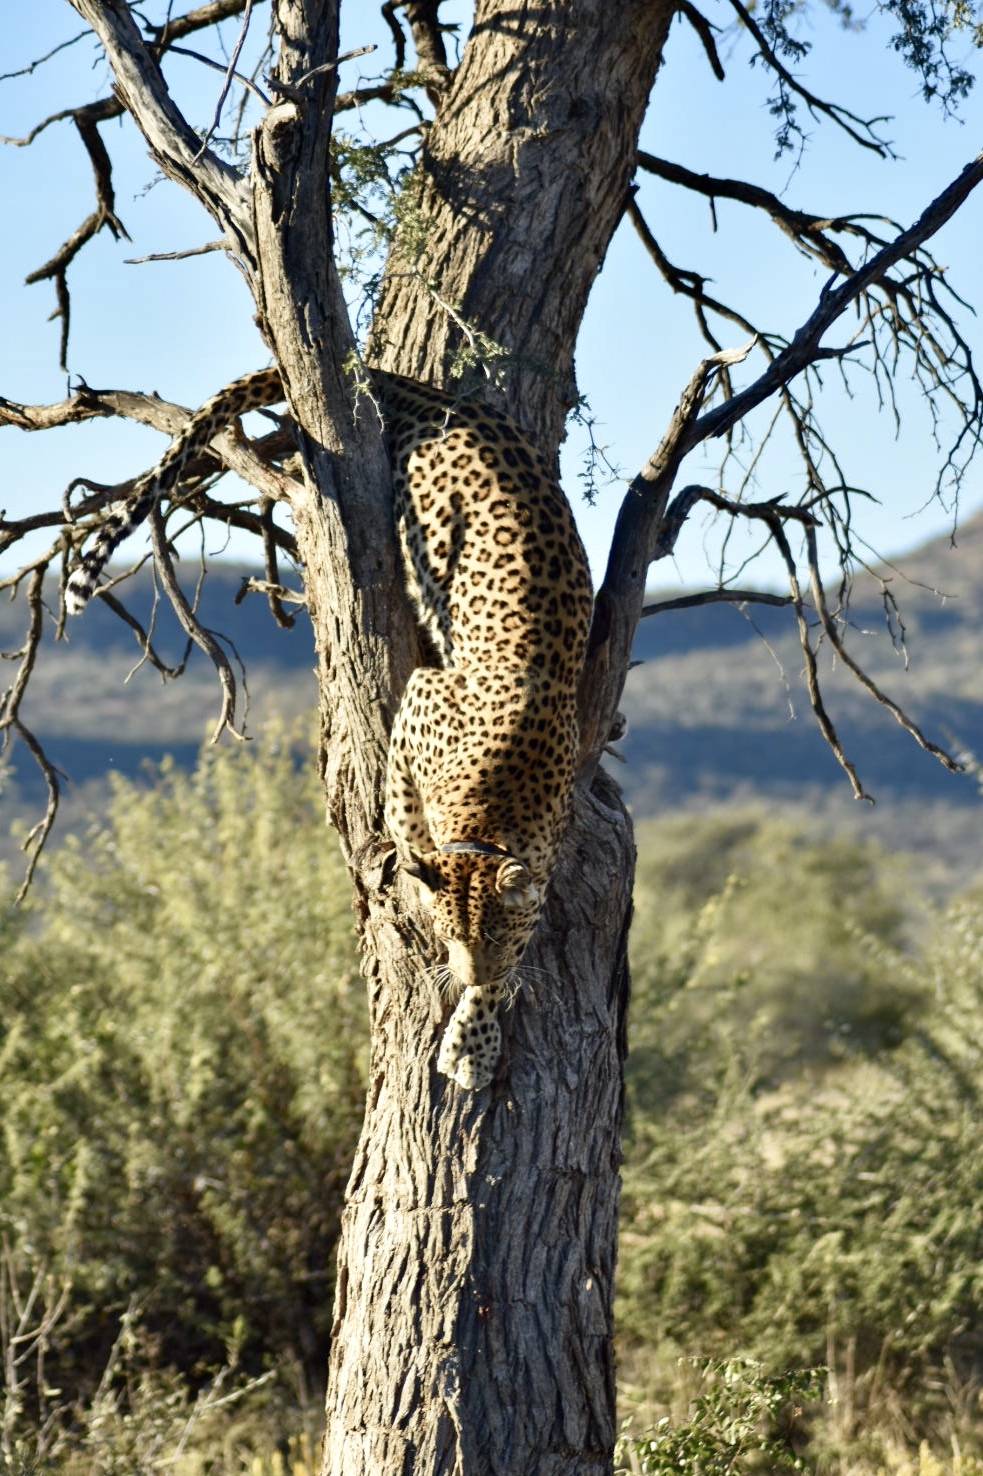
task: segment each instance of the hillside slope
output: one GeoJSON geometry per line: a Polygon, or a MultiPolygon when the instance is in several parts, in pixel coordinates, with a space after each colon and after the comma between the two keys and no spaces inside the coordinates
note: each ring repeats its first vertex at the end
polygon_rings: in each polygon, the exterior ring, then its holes
{"type": "MultiPolygon", "coordinates": [[[[629,724],[619,775],[637,813],[648,814],[673,806],[760,801],[804,806],[829,826],[846,824],[910,849],[936,850],[962,873],[983,865],[979,831],[983,814],[979,786],[970,778],[952,776],[918,746],[826,650],[820,657],[825,702],[847,751],[876,806],[854,802],[848,782],[818,732],[801,676],[802,660],[791,609],[717,604],[652,616],[639,629],[634,655],[643,663],[630,674],[623,705],[629,724]]],[[[983,515],[961,527],[956,547],[940,538],[855,580],[847,646],[875,680],[936,742],[983,757],[983,676],[978,637],[983,619],[983,515]],[[886,580],[901,610],[907,656],[891,642],[877,575],[886,580]]]]}

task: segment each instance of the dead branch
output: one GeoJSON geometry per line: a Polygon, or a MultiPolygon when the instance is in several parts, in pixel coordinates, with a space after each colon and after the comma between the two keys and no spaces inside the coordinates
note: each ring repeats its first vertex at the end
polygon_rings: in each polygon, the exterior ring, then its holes
{"type": "MultiPolygon", "coordinates": [[[[0,756],[6,751],[12,733],[22,742],[31,754],[45,782],[47,794],[46,812],[25,837],[22,848],[28,857],[25,873],[15,899],[16,905],[22,901],[31,885],[39,857],[56,818],[60,795],[59,775],[40,743],[21,718],[21,705],[35,666],[43,632],[44,605],[43,594],[44,579],[55,550],[49,550],[48,555],[37,560],[31,572],[26,595],[28,610],[28,624],[23,645],[18,652],[11,653],[11,659],[19,659],[20,663],[12,681],[0,697],[0,756]]],[[[26,571],[22,570],[17,578],[23,578],[26,571]]]]}
{"type": "Polygon", "coordinates": [[[792,597],[768,592],[724,587],[667,599],[645,605],[641,611],[641,616],[646,617],[675,610],[696,607],[718,602],[743,604],[757,603],[775,606],[786,606],[792,602],[792,597]]]}
{"type": "MultiPolygon", "coordinates": [[[[259,87],[252,78],[237,72],[231,62],[228,67],[193,49],[175,45],[169,48],[172,54],[183,55],[223,74],[225,78],[225,83],[216,106],[216,113],[212,123],[206,133],[202,148],[210,140],[218,126],[231,83],[234,79],[244,88],[249,91],[266,107],[272,106],[272,101],[259,87]]],[[[244,38],[244,34],[240,32],[240,43],[244,38]]]]}
{"type": "Polygon", "coordinates": [[[709,437],[719,436],[764,400],[829,351],[820,349],[820,340],[836,320],[874,284],[882,284],[890,268],[905,257],[909,257],[944,225],[983,179],[983,156],[982,152],[964,168],[907,230],[903,231],[837,287],[827,283],[813,312],[784,349],[755,382],[720,406],[707,411],[692,424],[686,438],[688,451],[709,437]]]}
{"type": "MultiPolygon", "coordinates": [[[[630,484],[619,512],[605,576],[597,596],[580,699],[585,755],[599,753],[620,697],[634,633],[641,612],[648,566],[666,539],[675,537],[687,510],[676,506],[675,521],[664,527],[673,482],[684,457],[710,437],[722,436],[771,395],[790,395],[789,382],[802,373],[815,375],[818,363],[857,349],[863,325],[846,349],[825,349],[820,341],[832,325],[873,287],[884,286],[892,267],[907,257],[916,276],[933,277],[928,267],[916,257],[920,249],[958,209],[983,178],[982,152],[930,203],[914,223],[881,248],[836,287],[831,280],[822,291],[815,309],[778,353],[766,342],[762,345],[770,360],[762,374],[750,385],[711,408],[703,409],[709,382],[746,357],[755,341],[735,353],[717,353],[697,366],[659,446],[630,484]]],[[[838,514],[831,494],[851,490],[842,475],[836,488],[825,485],[811,447],[818,436],[808,404],[796,417],[800,448],[806,453],[809,476],[807,499],[821,498],[837,538],[842,524],[841,560],[849,554],[849,504],[838,514]]],[[[974,373],[971,403],[962,406],[966,424],[955,445],[967,444],[966,457],[983,441],[983,399],[974,373]]],[[[840,745],[817,694],[809,692],[820,725],[833,735],[835,753],[840,745]]],[[[915,294],[912,279],[894,281],[892,290],[915,294]]],[[[769,527],[781,527],[781,518],[776,515],[769,527]]],[[[851,781],[863,793],[855,774],[851,781]]]]}
{"type": "Polygon", "coordinates": [[[63,51],[73,46],[90,34],[87,28],[55,46],[48,51],[25,66],[10,72],[0,74],[0,82],[15,79],[19,77],[31,75],[41,66],[63,51]]]}
{"type": "Polygon", "coordinates": [[[156,565],[162,586],[170,601],[179,622],[190,639],[208,656],[216,670],[223,695],[221,711],[210,741],[214,745],[226,729],[239,740],[244,740],[245,734],[235,726],[237,698],[235,677],[227,657],[211,631],[202,626],[178,581],[167,538],[164,515],[156,505],[148,517],[156,565]]]}
{"type": "Polygon", "coordinates": [[[136,258],[124,258],[124,264],[143,264],[153,262],[182,260],[224,249],[225,243],[217,240],[208,242],[198,247],[169,252],[150,253],[144,256],[136,258]]]}
{"type": "Polygon", "coordinates": [[[144,629],[141,623],[110,591],[107,587],[103,586],[95,591],[95,596],[99,597],[107,607],[133,631],[142,652],[142,662],[147,661],[159,671],[163,679],[176,679],[183,674],[190,649],[190,640],[182,661],[176,666],[170,666],[163,662],[153,646],[150,632],[144,629]]]}
{"type": "Polygon", "coordinates": [[[234,604],[241,604],[249,593],[259,593],[267,596],[274,595],[279,602],[307,606],[307,597],[302,591],[294,590],[280,584],[272,584],[267,581],[258,579],[252,576],[244,576],[241,585],[234,598],[234,604]]]}
{"type": "Polygon", "coordinates": [[[716,45],[714,34],[715,27],[707,19],[689,0],[682,0],[678,7],[679,14],[689,21],[700,40],[714,74],[720,82],[725,80],[725,74],[716,45]]]}
{"type": "Polygon", "coordinates": [[[15,906],[19,906],[28,894],[44,847],[54,825],[60,800],[60,783],[59,772],[51,762],[37,738],[25,725],[19,717],[12,722],[13,729],[32,755],[45,781],[47,796],[45,812],[28,833],[21,847],[28,858],[23,878],[14,900],[15,906]]]}
{"type": "Polygon", "coordinates": [[[117,241],[121,236],[129,240],[129,235],[116,213],[111,161],[95,122],[80,111],[75,118],[76,126],[93,168],[97,206],[47,263],[28,275],[25,280],[28,285],[44,280],[54,280],[58,307],[53,315],[61,318],[59,364],[66,371],[70,320],[70,296],[67,283],[68,267],[85,244],[106,227],[117,241]]]}
{"type": "Polygon", "coordinates": [[[132,12],[124,0],[70,0],[74,8],[87,20],[101,41],[114,73],[116,95],[136,122],[162,170],[195,195],[239,249],[252,259],[252,227],[246,194],[238,172],[205,147],[172,100],[159,66],[159,50],[148,45],[139,34],[132,12]]]}
{"type": "MultiPolygon", "coordinates": [[[[28,283],[49,279],[53,281],[56,295],[55,315],[61,318],[60,364],[66,367],[71,305],[67,274],[69,266],[82,248],[106,226],[118,237],[127,235],[114,209],[111,162],[96,125],[123,115],[125,98],[118,90],[116,95],[80,107],[61,110],[46,117],[22,138],[0,137],[0,141],[17,146],[29,146],[48,126],[69,119],[75,123],[92,162],[96,180],[96,207],[64,243],[51,259],[27,278],[28,283]]],[[[247,0],[215,0],[160,27],[146,27],[154,38],[149,55],[157,60],[178,39],[242,11],[247,0]]],[[[93,0],[92,13],[109,10],[126,11],[126,5],[103,7],[99,0],[93,0]]],[[[218,189],[219,198],[227,199],[229,192],[227,179],[226,190],[218,189]]],[[[43,57],[24,70],[31,71],[49,57],[43,57]]],[[[171,104],[172,121],[181,117],[171,104]]],[[[222,227],[228,231],[230,220],[223,216],[222,227]]],[[[203,184],[209,180],[207,166],[202,175],[203,184]]],[[[140,40],[131,20],[129,31],[140,40]]],[[[87,14],[83,5],[75,5],[81,14],[87,14]]],[[[225,164],[219,168],[234,176],[225,164]]],[[[91,30],[98,30],[90,15],[91,30]]],[[[87,30],[74,39],[87,35],[87,30]]]]}
{"type": "Polygon", "coordinates": [[[413,38],[419,70],[427,74],[426,88],[430,101],[436,106],[448,84],[450,76],[443,38],[444,29],[457,29],[443,26],[439,19],[440,0],[407,0],[405,9],[413,38]]]}
{"type": "Polygon", "coordinates": [[[736,310],[704,291],[707,278],[691,270],[677,267],[666,256],[643,215],[634,196],[630,196],[626,207],[628,215],[638,235],[660,273],[673,291],[689,297],[693,302],[702,335],[715,354],[723,347],[711,330],[706,315],[708,310],[732,322],[754,338],[764,341],[760,330],[749,320],[736,310]]]}
{"type": "Polygon", "coordinates": [[[162,52],[168,49],[174,41],[201,30],[210,28],[221,21],[242,14],[246,0],[208,0],[208,2],[181,16],[169,17],[163,25],[157,26],[144,21],[146,32],[154,38],[155,51],[162,52]]]}
{"type": "Polygon", "coordinates": [[[277,625],[284,629],[293,628],[296,620],[283,609],[282,598],[279,592],[281,588],[278,564],[273,517],[274,504],[272,499],[263,499],[260,510],[260,520],[263,532],[264,568],[266,579],[268,602],[271,613],[277,625]]]}
{"type": "Polygon", "coordinates": [[[800,645],[803,656],[807,690],[811,707],[822,735],[837,761],[848,777],[855,797],[873,804],[873,798],[865,791],[854,766],[845,753],[835,727],[825,707],[820,687],[816,654],[812,644],[809,627],[793,555],[780,519],[776,517],[771,526],[771,535],[786,565],[792,602],[795,612],[800,645]]]}
{"type": "Polygon", "coordinates": [[[637,158],[640,166],[649,173],[713,200],[720,198],[733,200],[764,212],[802,250],[818,259],[830,270],[846,275],[853,269],[844,251],[827,232],[838,231],[854,235],[868,245],[875,240],[872,233],[860,225],[855,217],[823,217],[791,208],[770,191],[745,181],[701,174],[640,149],[637,158]]]}
{"type": "MultiPolygon", "coordinates": [[[[223,85],[216,103],[213,119],[202,140],[196,159],[200,159],[218,128],[221,118],[222,112],[234,79],[238,77],[236,66],[247,36],[253,8],[254,0],[244,0],[241,26],[232,51],[225,74],[223,85]]],[[[254,84],[248,79],[241,79],[246,87],[254,88],[254,84]]],[[[269,102],[258,89],[254,89],[264,102],[269,102]]]]}
{"type": "Polygon", "coordinates": [[[807,557],[814,603],[825,634],[837,655],[869,694],[889,711],[902,728],[927,752],[937,759],[951,773],[963,773],[966,766],[928,738],[896,702],[891,699],[856,662],[844,644],[836,623],[829,611],[824,588],[818,568],[818,553],[814,528],[806,527],[807,557]]]}

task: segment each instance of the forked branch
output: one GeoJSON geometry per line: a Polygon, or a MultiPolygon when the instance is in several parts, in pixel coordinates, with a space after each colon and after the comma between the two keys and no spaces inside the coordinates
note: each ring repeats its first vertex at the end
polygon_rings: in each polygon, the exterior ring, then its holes
{"type": "MultiPolygon", "coordinates": [[[[936,272],[917,260],[920,249],[960,207],[983,178],[983,157],[981,153],[953,180],[908,229],[900,232],[839,283],[828,282],[811,314],[782,349],[763,343],[769,362],[755,381],[709,408],[704,408],[712,384],[747,357],[756,340],[739,350],[715,354],[697,366],[657,450],[633,480],[621,506],[605,577],[598,595],[581,698],[585,753],[599,753],[619,700],[643,598],[649,563],[673,544],[691,508],[699,500],[716,501],[726,512],[763,519],[788,566],[792,555],[781,524],[792,516],[802,522],[814,546],[817,503],[825,510],[840,537],[831,492],[850,490],[842,476],[836,488],[825,487],[800,415],[800,448],[807,459],[809,482],[803,504],[734,502],[706,489],[688,488],[671,502],[672,487],[684,457],[709,438],[722,436],[771,396],[791,396],[790,381],[822,362],[857,350],[859,333],[847,348],[826,348],[821,340],[836,321],[877,285],[895,302],[900,294],[916,292],[919,275],[930,293],[936,272]],[[913,277],[892,280],[890,270],[905,258],[914,265],[913,277]]],[[[792,559],[789,573],[792,603],[799,623],[811,702],[821,727],[860,796],[864,790],[847,761],[822,703],[801,592],[792,559]]],[[[972,392],[962,408],[966,419],[956,446],[967,442],[970,454],[983,438],[983,400],[974,371],[970,377],[972,392]]],[[[926,748],[950,768],[956,762],[917,732],[915,725],[866,678],[865,685],[926,748]]],[[[841,557],[849,555],[848,524],[841,557]]]]}

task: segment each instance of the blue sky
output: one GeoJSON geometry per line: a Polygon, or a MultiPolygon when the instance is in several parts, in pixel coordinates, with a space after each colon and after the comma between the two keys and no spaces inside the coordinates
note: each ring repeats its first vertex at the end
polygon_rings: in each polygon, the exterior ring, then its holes
{"type": "MultiPolygon", "coordinates": [[[[901,158],[885,164],[829,125],[807,122],[812,137],[801,161],[775,160],[767,78],[750,63],[749,43],[730,29],[719,37],[728,81],[717,83],[688,24],[675,23],[641,142],[648,150],[701,171],[750,179],[777,192],[791,205],[833,215],[860,209],[884,212],[907,224],[978,150],[983,132],[983,94],[971,97],[956,121],[921,100],[918,81],[890,49],[891,27],[872,12],[860,34],[845,33],[825,9],[815,6],[804,31],[813,51],[795,70],[818,92],[863,114],[893,114],[886,128],[901,158]]],[[[117,206],[133,240],[116,244],[105,232],[84,250],[72,270],[73,322],[70,369],[94,386],[152,390],[188,404],[198,403],[233,376],[267,361],[245,286],[234,267],[218,253],[183,262],[127,266],[123,258],[202,244],[216,233],[200,207],[157,174],[132,126],[113,122],[102,130],[116,162],[117,206]]],[[[621,224],[593,294],[578,348],[578,379],[612,459],[629,477],[655,447],[688,374],[704,352],[689,304],[668,294],[627,223],[621,224]]],[[[23,287],[24,276],[47,259],[92,207],[89,163],[69,124],[50,128],[30,149],[0,149],[0,177],[7,228],[0,233],[1,322],[0,396],[29,401],[60,399],[67,386],[57,364],[57,325],[45,321],[54,304],[51,284],[23,287]]],[[[799,256],[775,229],[741,205],[718,202],[718,233],[712,233],[707,202],[643,177],[639,201],[670,259],[714,278],[713,290],[771,329],[789,333],[807,316],[827,275],[799,256]]],[[[949,528],[952,515],[927,501],[934,478],[935,454],[927,415],[915,390],[901,386],[902,433],[898,438],[859,374],[853,402],[830,384],[823,411],[852,477],[882,500],[858,512],[858,528],[875,548],[892,555],[949,528]]],[[[164,443],[150,430],[113,421],[41,434],[0,431],[1,505],[14,515],[51,504],[74,475],[111,483],[145,469],[164,443]]],[[[106,93],[107,70],[87,39],[32,74],[0,84],[0,134],[19,136],[50,112],[106,93]]],[[[3,69],[13,71],[82,27],[65,0],[32,0],[6,26],[3,69]]],[[[938,236],[931,246],[965,297],[979,299],[983,191],[938,236]]],[[[584,438],[573,426],[564,456],[564,477],[597,574],[601,574],[621,490],[617,483],[603,487],[593,509],[582,503],[577,483],[584,438]]],[[[657,584],[714,584],[721,526],[693,517],[680,540],[674,567],[659,565],[657,584]]],[[[221,79],[198,63],[176,57],[166,63],[170,84],[193,124],[211,117],[221,79]]],[[[388,53],[376,6],[348,2],[345,46],[382,42],[380,53],[346,64],[345,87],[378,70],[388,53]]],[[[777,445],[759,466],[759,496],[798,491],[803,479],[787,447],[777,445]]],[[[983,507],[983,476],[974,468],[963,499],[963,517],[983,507]]],[[[683,467],[683,480],[712,480],[715,463],[702,451],[683,467]]],[[[781,575],[773,558],[741,582],[776,583],[781,575]]],[[[983,358],[983,331],[967,316],[963,330],[983,358]]],[[[392,133],[392,115],[365,114],[368,127],[392,133]]],[[[733,12],[718,0],[706,12],[724,27],[733,12]]],[[[731,347],[744,335],[721,324],[717,334],[731,347]]],[[[228,555],[249,556],[247,540],[229,542],[228,555]]],[[[761,370],[755,355],[742,370],[744,382],[761,370]]],[[[737,539],[728,553],[738,563],[747,550],[737,539]]],[[[266,8],[257,7],[256,25],[267,25],[266,8]]],[[[228,46],[237,27],[225,26],[228,46]]]]}

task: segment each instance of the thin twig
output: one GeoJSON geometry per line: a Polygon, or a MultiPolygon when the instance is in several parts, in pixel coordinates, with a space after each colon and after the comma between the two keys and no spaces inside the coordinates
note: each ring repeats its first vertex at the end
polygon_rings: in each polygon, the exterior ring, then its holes
{"type": "Polygon", "coordinates": [[[810,579],[814,603],[825,634],[839,657],[863,687],[881,705],[885,707],[919,746],[938,760],[950,773],[964,773],[965,766],[944,749],[927,738],[921,730],[896,702],[891,699],[856,662],[846,647],[830,614],[818,566],[818,553],[814,528],[806,527],[806,541],[810,579]]]}
{"type": "Polygon", "coordinates": [[[812,643],[794,559],[780,519],[776,517],[771,524],[772,537],[785,563],[805,667],[806,684],[811,706],[821,732],[837,761],[848,777],[855,797],[873,804],[874,800],[864,789],[855,767],[846,755],[834,725],[825,707],[820,686],[815,652],[812,643]]]}
{"type": "MultiPolygon", "coordinates": [[[[165,679],[177,679],[183,672],[187,658],[188,651],[180,664],[176,667],[169,666],[159,657],[152,644],[150,632],[146,631],[136,617],[105,587],[101,587],[94,592],[134,633],[142,652],[142,658],[138,666],[147,661],[157,669],[165,679]]],[[[127,680],[139,668],[135,667],[128,673],[127,680]]]]}
{"type": "Polygon", "coordinates": [[[152,253],[136,258],[123,258],[124,264],[143,264],[151,262],[182,260],[225,249],[226,243],[220,240],[214,240],[200,246],[179,251],[152,253]]]}
{"type": "Polygon", "coordinates": [[[163,514],[156,504],[148,517],[158,575],[178,619],[188,636],[211,660],[217,672],[223,695],[221,711],[210,741],[214,744],[226,729],[240,741],[246,737],[235,725],[236,699],[235,677],[228,659],[210,631],[201,625],[179,584],[168,544],[163,514]]]}
{"type": "Polygon", "coordinates": [[[890,143],[875,132],[875,126],[888,120],[883,117],[864,119],[841,105],[828,103],[807,89],[784,65],[749,11],[740,0],[730,0],[731,5],[758,45],[761,53],[768,65],[788,88],[802,99],[812,115],[823,114],[848,134],[855,142],[885,158],[894,158],[894,153],[890,143]]]}
{"type": "Polygon", "coordinates": [[[45,781],[47,792],[47,802],[44,816],[30,829],[21,847],[28,857],[23,879],[14,899],[15,906],[19,906],[28,894],[40,857],[55,821],[60,799],[60,781],[58,771],[48,758],[42,746],[36,737],[24,724],[21,719],[15,718],[12,724],[14,731],[31,753],[45,781]]]}

